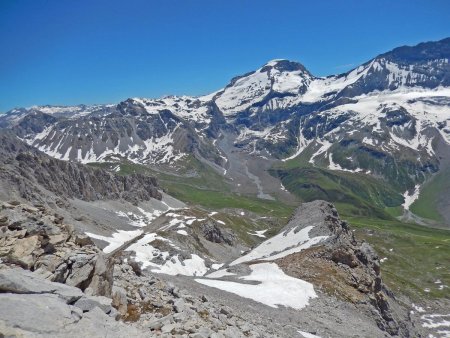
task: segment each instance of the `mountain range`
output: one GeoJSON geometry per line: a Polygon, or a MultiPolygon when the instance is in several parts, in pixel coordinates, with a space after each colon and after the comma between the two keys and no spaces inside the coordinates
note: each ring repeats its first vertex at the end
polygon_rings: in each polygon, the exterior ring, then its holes
{"type": "MultiPolygon", "coordinates": [[[[340,209],[351,214],[373,214],[382,217],[387,209],[399,217],[401,206],[406,212],[434,176],[448,175],[448,159],[450,139],[450,37],[441,41],[422,43],[412,47],[400,47],[378,56],[346,73],[325,77],[315,77],[302,64],[287,60],[273,60],[256,70],[234,78],[223,88],[211,94],[199,97],[171,96],[158,99],[130,98],[116,105],[43,106],[13,109],[0,118],[0,125],[11,129],[27,143],[55,158],[86,163],[131,163],[160,168],[167,172],[177,174],[189,158],[206,163],[230,182],[242,179],[241,185],[232,187],[240,193],[256,192],[262,198],[276,198],[286,189],[305,202],[320,198],[347,205],[340,209]],[[251,166],[263,168],[283,183],[277,187],[264,187],[265,180],[259,180],[262,174],[251,166]]],[[[448,201],[443,200],[449,189],[448,185],[434,192],[435,213],[434,222],[449,222],[448,201]]],[[[415,209],[419,216],[430,217],[415,209]]]]}
{"type": "Polygon", "coordinates": [[[158,99],[130,98],[117,104],[65,106],[40,106],[13,109],[0,117],[0,336],[42,337],[46,336],[71,337],[82,332],[91,337],[241,337],[446,337],[450,333],[448,319],[450,278],[448,274],[450,210],[450,37],[440,41],[395,48],[343,74],[316,78],[300,63],[287,60],[272,60],[256,70],[232,79],[223,89],[201,97],[171,96],[158,99]]]}

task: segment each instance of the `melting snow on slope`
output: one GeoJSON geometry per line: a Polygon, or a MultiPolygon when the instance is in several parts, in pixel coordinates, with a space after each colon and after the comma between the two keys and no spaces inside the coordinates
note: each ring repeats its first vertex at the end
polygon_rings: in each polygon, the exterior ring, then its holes
{"type": "Polygon", "coordinates": [[[339,164],[334,162],[332,158],[332,153],[329,153],[329,164],[328,168],[331,170],[335,170],[344,171],[355,173],[361,172],[364,171],[360,168],[357,168],[353,170],[351,169],[342,168],[339,164]]]}
{"type": "Polygon", "coordinates": [[[151,233],[147,234],[142,238],[128,247],[125,251],[131,251],[135,252],[135,258],[134,256],[135,261],[142,263],[142,268],[147,268],[145,267],[151,266],[158,267],[158,265],[150,261],[158,256],[162,259],[166,260],[169,254],[166,252],[162,252],[158,249],[149,244],[156,239],[166,241],[166,239],[160,237],[155,233],[151,233]]]}
{"type": "MultiPolygon", "coordinates": [[[[450,337],[450,314],[445,315],[439,314],[427,314],[420,316],[423,321],[423,322],[422,326],[426,328],[435,329],[437,329],[437,334],[439,334],[441,338],[442,337],[450,337]]],[[[434,337],[436,336],[430,335],[430,337],[434,337]]]]}
{"type": "Polygon", "coordinates": [[[158,273],[162,273],[170,275],[200,276],[203,276],[209,269],[206,267],[204,259],[195,254],[191,254],[192,257],[181,262],[178,256],[174,256],[158,269],[152,269],[152,272],[158,273]]]}
{"type": "Polygon", "coordinates": [[[253,236],[256,236],[262,238],[266,238],[265,233],[269,229],[264,229],[266,230],[257,230],[252,233],[250,232],[246,232],[249,234],[253,236]]]}
{"type": "Polygon", "coordinates": [[[317,140],[318,143],[322,145],[321,146],[311,157],[308,162],[314,165],[315,165],[315,163],[314,159],[318,156],[328,151],[328,150],[332,145],[332,143],[327,140],[317,140]]]}
{"type": "MultiPolygon", "coordinates": [[[[167,241],[169,245],[174,245],[167,239],[159,236],[155,233],[150,233],[145,235],[140,239],[126,248],[125,251],[134,251],[134,260],[141,263],[143,268],[149,267],[153,267],[152,272],[173,275],[202,276],[208,271],[204,259],[193,253],[189,259],[180,260],[178,255],[171,257],[169,252],[161,251],[150,244],[155,240],[167,241]],[[151,261],[156,258],[165,263],[159,264],[151,261]]],[[[109,253],[120,247],[120,246],[142,234],[142,230],[130,231],[126,231],[120,230],[109,237],[89,233],[85,233],[90,237],[108,242],[110,244],[104,248],[102,252],[109,253]]]]}
{"type": "Polygon", "coordinates": [[[171,111],[175,115],[185,119],[191,120],[195,122],[208,124],[210,121],[210,117],[207,106],[201,104],[205,97],[203,98],[198,98],[187,96],[168,96],[158,99],[134,98],[134,103],[141,106],[150,114],[156,114],[162,111],[167,110],[171,111]]]}
{"type": "Polygon", "coordinates": [[[413,303],[412,304],[412,308],[418,312],[421,313],[425,312],[424,308],[420,306],[416,305],[413,303]]]}
{"type": "Polygon", "coordinates": [[[151,243],[156,239],[168,242],[169,246],[171,244],[170,240],[164,238],[156,235],[155,233],[145,234],[144,237],[128,247],[125,251],[134,251],[135,253],[134,259],[138,262],[142,263],[143,269],[149,266],[153,267],[152,272],[157,273],[162,273],[170,275],[203,276],[208,270],[203,259],[196,254],[192,254],[191,258],[182,260],[176,255],[170,258],[169,252],[160,251],[160,250],[152,246],[151,243]],[[164,263],[158,264],[151,261],[155,258],[158,258],[158,261],[164,261],[164,263]]]}
{"type": "Polygon", "coordinates": [[[263,263],[250,265],[251,273],[249,276],[241,277],[242,280],[260,282],[257,284],[247,284],[235,282],[208,279],[194,279],[199,283],[233,293],[245,298],[248,298],[271,307],[276,308],[280,306],[290,307],[296,309],[301,309],[308,305],[310,299],[317,297],[312,284],[305,281],[288,276],[274,263],[263,263]]]}
{"type": "Polygon", "coordinates": [[[86,233],[89,237],[100,240],[105,241],[109,243],[103,250],[104,253],[109,253],[120,247],[120,246],[142,234],[142,230],[127,231],[123,230],[117,230],[119,232],[113,233],[111,237],[99,235],[87,232],[86,233]]]}
{"type": "Polygon", "coordinates": [[[293,159],[300,155],[312,141],[313,140],[306,140],[303,135],[302,128],[302,124],[300,119],[299,126],[297,140],[297,148],[294,154],[287,158],[281,160],[284,162],[293,159]]]}
{"type": "Polygon", "coordinates": [[[420,185],[416,185],[412,194],[409,194],[409,191],[406,191],[403,195],[405,202],[401,205],[403,206],[405,210],[409,210],[410,206],[418,199],[420,192],[420,185]]]}
{"type": "Polygon", "coordinates": [[[450,88],[439,87],[433,90],[416,87],[401,87],[394,91],[390,91],[376,92],[359,96],[354,98],[354,102],[341,105],[334,108],[336,110],[344,113],[350,111],[357,113],[351,121],[355,123],[362,121],[367,125],[377,125],[380,117],[384,116],[384,113],[379,109],[380,105],[403,107],[417,120],[418,131],[412,140],[407,140],[394,136],[396,143],[414,149],[425,149],[430,154],[429,145],[430,139],[424,135],[420,133],[422,129],[429,126],[434,127],[443,137],[446,142],[450,144],[450,135],[444,131],[449,130],[450,112],[447,105],[437,104],[440,98],[450,96],[450,88]],[[441,128],[436,128],[439,124],[441,128]]]}
{"type": "Polygon", "coordinates": [[[310,333],[298,330],[297,332],[301,334],[304,338],[321,338],[321,337],[310,333]]]}
{"type": "Polygon", "coordinates": [[[309,237],[309,233],[313,226],[308,226],[300,230],[294,228],[288,231],[279,234],[263,242],[247,254],[235,260],[229,265],[234,265],[259,259],[264,260],[274,260],[298,252],[318,243],[327,238],[329,236],[319,236],[311,238],[309,237]]]}

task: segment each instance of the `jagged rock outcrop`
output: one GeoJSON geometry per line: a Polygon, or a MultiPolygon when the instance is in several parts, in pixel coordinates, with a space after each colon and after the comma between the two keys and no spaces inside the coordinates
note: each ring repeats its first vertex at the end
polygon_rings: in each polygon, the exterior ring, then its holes
{"type": "Polygon", "coordinates": [[[294,224],[298,230],[310,225],[315,226],[309,235],[328,236],[326,240],[322,241],[317,245],[277,260],[277,264],[289,275],[309,281],[322,291],[328,294],[353,303],[369,313],[376,321],[379,327],[392,335],[407,336],[407,329],[398,313],[393,295],[382,282],[380,271],[380,262],[377,254],[368,243],[358,241],[355,237],[347,222],[340,219],[336,209],[332,204],[324,201],[314,201],[300,206],[292,218],[289,224],[294,224]]]}
{"type": "Polygon", "coordinates": [[[158,185],[155,178],[139,174],[133,174],[126,176],[122,176],[100,169],[91,168],[78,163],[57,160],[27,145],[9,132],[0,130],[0,154],[2,161],[0,168],[0,185],[9,191],[14,190],[24,199],[36,201],[43,201],[42,188],[55,194],[60,198],[76,198],[89,201],[108,199],[123,199],[135,203],[148,200],[152,198],[161,199],[161,194],[158,190],[158,185]]]}
{"type": "Polygon", "coordinates": [[[112,259],[108,259],[87,236],[76,234],[72,226],[65,223],[63,218],[44,206],[24,204],[16,201],[0,203],[0,336],[15,337],[74,337],[83,332],[83,336],[96,337],[110,336],[115,337],[131,336],[144,337],[144,333],[134,327],[116,321],[120,314],[115,308],[111,296],[114,268],[112,259]]]}
{"type": "Polygon", "coordinates": [[[33,206],[13,201],[9,203],[5,202],[0,205],[0,258],[3,264],[8,264],[18,266],[28,270],[34,271],[50,281],[64,283],[78,288],[89,295],[102,296],[110,296],[112,287],[113,262],[104,256],[100,249],[96,247],[92,241],[83,235],[76,234],[72,226],[65,224],[63,218],[44,207],[39,205],[33,206]]]}
{"type": "Polygon", "coordinates": [[[206,223],[202,225],[202,229],[203,235],[208,241],[216,243],[225,243],[231,246],[236,242],[236,235],[229,230],[220,227],[216,224],[210,223],[206,223]]]}

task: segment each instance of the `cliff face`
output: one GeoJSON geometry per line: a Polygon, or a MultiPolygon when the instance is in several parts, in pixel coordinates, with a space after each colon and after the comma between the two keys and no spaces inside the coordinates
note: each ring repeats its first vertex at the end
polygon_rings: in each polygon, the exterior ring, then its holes
{"type": "Polygon", "coordinates": [[[157,190],[158,185],[155,178],[137,174],[126,176],[119,176],[104,170],[91,168],[75,162],[68,162],[55,159],[27,145],[7,131],[0,131],[0,155],[2,159],[0,166],[0,186],[8,193],[15,191],[24,199],[42,201],[41,192],[42,188],[51,192],[60,197],[81,199],[86,201],[123,199],[133,203],[150,200],[152,198],[161,199],[161,193],[157,190]]]}

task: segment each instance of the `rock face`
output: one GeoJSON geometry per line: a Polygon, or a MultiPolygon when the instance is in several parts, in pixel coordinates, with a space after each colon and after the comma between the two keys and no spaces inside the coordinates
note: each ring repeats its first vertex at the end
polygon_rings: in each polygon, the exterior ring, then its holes
{"type": "Polygon", "coordinates": [[[8,337],[74,337],[83,332],[83,336],[96,337],[119,337],[128,336],[145,337],[144,333],[133,327],[124,324],[115,320],[116,312],[111,305],[111,299],[104,297],[94,297],[83,294],[80,289],[44,279],[42,275],[19,268],[10,268],[0,263],[0,335],[8,337]]]}
{"type": "Polygon", "coordinates": [[[224,230],[226,229],[220,228],[217,224],[207,223],[202,226],[202,231],[205,238],[209,241],[217,243],[225,243],[231,246],[233,245],[236,240],[236,235],[230,231],[224,230]]]}
{"type": "Polygon", "coordinates": [[[111,261],[105,258],[104,254],[91,242],[87,240],[82,236],[76,234],[70,225],[65,224],[61,217],[42,206],[33,206],[14,202],[8,203],[0,204],[0,258],[3,263],[18,265],[25,269],[35,271],[51,281],[63,283],[76,287],[91,295],[111,296],[113,267],[111,261]]]}
{"type": "Polygon", "coordinates": [[[326,240],[317,245],[299,252],[277,260],[277,264],[289,275],[306,280],[312,283],[324,292],[355,304],[375,318],[379,327],[392,335],[406,335],[407,329],[400,323],[401,319],[399,315],[392,295],[382,282],[380,271],[380,264],[378,256],[372,247],[367,243],[357,241],[347,222],[340,220],[338,213],[332,204],[324,201],[317,201],[306,203],[299,207],[290,223],[296,224],[299,230],[309,225],[314,225],[315,235],[329,236],[326,240]]]}
{"type": "Polygon", "coordinates": [[[0,184],[11,189],[17,190],[22,198],[39,201],[42,188],[52,192],[62,198],[77,198],[85,201],[122,199],[135,203],[148,200],[152,198],[161,199],[161,193],[157,190],[158,186],[155,178],[137,174],[126,176],[119,176],[105,170],[90,168],[77,163],[57,160],[25,144],[9,132],[2,130],[0,134],[0,154],[2,161],[0,168],[0,184]]]}

